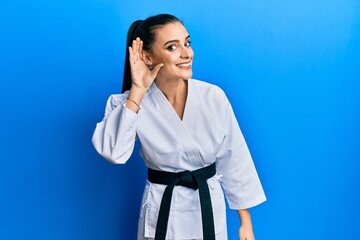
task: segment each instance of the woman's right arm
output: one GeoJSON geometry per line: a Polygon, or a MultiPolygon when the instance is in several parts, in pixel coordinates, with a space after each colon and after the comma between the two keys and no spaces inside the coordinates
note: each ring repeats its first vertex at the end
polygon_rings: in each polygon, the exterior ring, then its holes
{"type": "Polygon", "coordinates": [[[107,103],[104,120],[97,124],[92,140],[94,146],[98,153],[108,160],[113,163],[125,163],[130,157],[133,151],[136,137],[136,132],[135,127],[140,104],[148,89],[152,83],[163,64],[161,63],[157,64],[151,71],[144,60],[146,55],[143,49],[143,43],[138,37],[129,48],[129,59],[131,71],[132,85],[129,94],[112,95],[109,99],[107,103]]]}
{"type": "Polygon", "coordinates": [[[97,123],[92,139],[92,142],[97,152],[110,162],[119,164],[120,163],[125,163],[130,157],[133,151],[136,137],[136,132],[135,128],[138,115],[131,110],[125,107],[126,101],[126,97],[125,93],[120,95],[113,95],[108,99],[105,112],[105,116],[101,122],[97,123]]]}

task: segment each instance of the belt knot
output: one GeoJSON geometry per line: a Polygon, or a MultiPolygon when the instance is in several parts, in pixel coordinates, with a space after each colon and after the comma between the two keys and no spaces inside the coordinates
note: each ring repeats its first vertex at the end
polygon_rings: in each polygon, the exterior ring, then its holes
{"type": "Polygon", "coordinates": [[[194,189],[198,189],[198,186],[195,178],[192,172],[188,171],[183,171],[178,173],[179,182],[175,185],[179,185],[194,189]]]}

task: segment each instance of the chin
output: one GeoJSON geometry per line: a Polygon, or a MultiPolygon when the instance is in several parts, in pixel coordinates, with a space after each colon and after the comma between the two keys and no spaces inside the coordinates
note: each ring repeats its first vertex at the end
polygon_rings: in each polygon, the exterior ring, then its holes
{"type": "Polygon", "coordinates": [[[192,78],[190,77],[184,77],[181,79],[186,81],[192,78]]]}
{"type": "Polygon", "coordinates": [[[187,80],[192,78],[192,74],[186,74],[188,75],[183,75],[182,79],[187,80]]]}

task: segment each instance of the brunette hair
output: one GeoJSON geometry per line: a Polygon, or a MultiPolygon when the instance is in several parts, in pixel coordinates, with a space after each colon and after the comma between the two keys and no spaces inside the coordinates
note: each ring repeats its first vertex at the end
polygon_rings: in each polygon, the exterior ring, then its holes
{"type": "Polygon", "coordinates": [[[132,82],[131,77],[131,73],[129,59],[129,52],[128,47],[132,45],[132,41],[139,37],[143,42],[143,49],[147,51],[151,52],[151,47],[154,42],[156,37],[157,29],[169,23],[179,22],[182,23],[178,18],[172,15],[168,14],[160,14],[158,15],[152,16],[144,20],[138,20],[132,23],[128,31],[127,35],[126,48],[126,52],[124,66],[124,73],[123,78],[122,93],[130,89],[132,82]]]}

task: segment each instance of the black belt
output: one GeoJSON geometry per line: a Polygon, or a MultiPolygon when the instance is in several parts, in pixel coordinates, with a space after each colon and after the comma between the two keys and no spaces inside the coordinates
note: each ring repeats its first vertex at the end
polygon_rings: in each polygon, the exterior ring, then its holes
{"type": "Polygon", "coordinates": [[[216,170],[215,163],[214,163],[206,167],[193,171],[186,171],[175,173],[148,169],[148,180],[153,183],[168,185],[166,186],[161,202],[157,223],[155,236],[155,240],[165,240],[170,209],[172,194],[175,185],[179,185],[195,189],[199,189],[200,202],[202,219],[203,237],[204,240],[215,240],[215,231],[214,224],[212,207],[209,189],[206,180],[210,178],[216,174],[216,170]]]}

